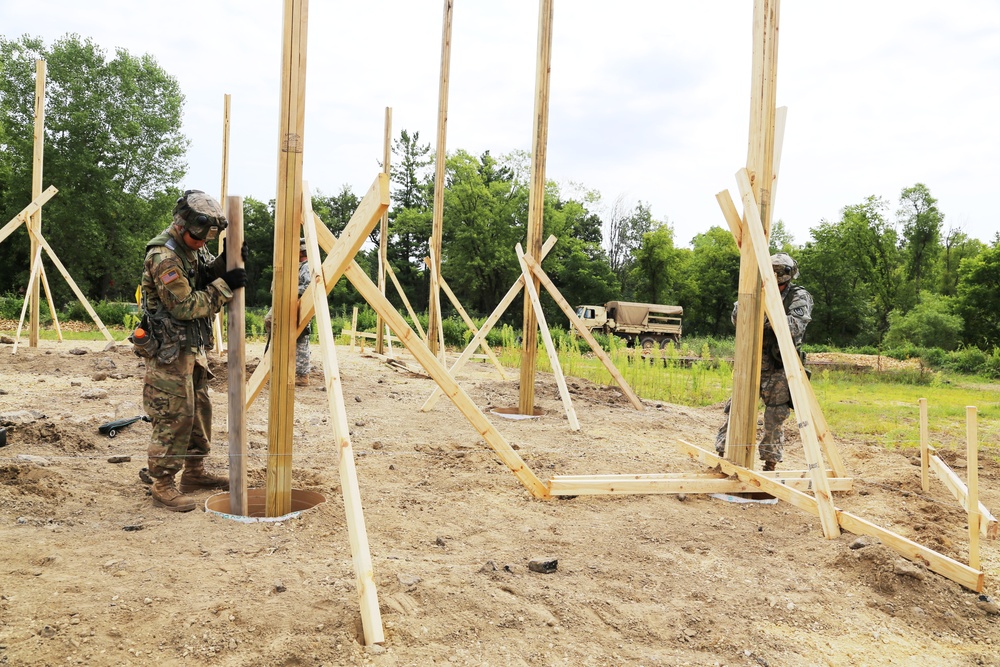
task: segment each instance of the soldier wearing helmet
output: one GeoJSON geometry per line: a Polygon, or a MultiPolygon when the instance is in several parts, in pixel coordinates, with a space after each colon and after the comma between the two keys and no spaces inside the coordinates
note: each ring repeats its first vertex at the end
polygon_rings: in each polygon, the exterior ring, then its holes
{"type": "MultiPolygon", "coordinates": [[[[309,374],[311,370],[310,351],[309,347],[312,324],[312,319],[309,324],[297,338],[296,345],[295,386],[309,386],[309,374]]],[[[298,297],[302,296],[312,281],[312,277],[308,264],[305,238],[300,238],[299,249],[298,297]]],[[[264,323],[265,331],[270,339],[273,316],[273,309],[269,309],[265,316],[264,323]]]]}
{"type": "MultiPolygon", "coordinates": [[[[784,439],[783,424],[788,417],[792,406],[790,392],[777,339],[769,322],[765,317],[761,362],[760,395],[765,405],[764,430],[759,446],[759,454],[766,471],[772,471],[782,459],[784,439]]],[[[813,298],[808,291],[791,281],[799,276],[797,262],[786,253],[778,253],[771,256],[771,263],[779,288],[793,341],[798,352],[802,356],[801,347],[806,328],[811,320],[813,298]]],[[[724,455],[729,423],[731,397],[723,409],[727,418],[716,436],[716,449],[720,456],[724,455]]],[[[732,319],[736,323],[738,303],[733,308],[732,319]]]]}
{"type": "MultiPolygon", "coordinates": [[[[151,493],[156,503],[172,511],[189,511],[195,508],[194,500],[185,494],[195,490],[228,487],[228,479],[208,474],[203,467],[210,448],[212,414],[207,382],[213,377],[208,367],[206,351],[213,348],[212,318],[233,296],[233,291],[246,285],[246,269],[226,270],[226,251],[215,258],[204,245],[228,225],[218,202],[200,190],[188,190],[177,200],[171,225],[147,244],[141,284],[143,317],[142,329],[151,335],[151,345],[136,346],[136,353],[147,359],[142,403],[152,422],[152,437],[148,452],[148,473],[153,482],[151,493]],[[173,477],[184,467],[178,490],[173,477]]],[[[245,262],[247,250],[245,243],[240,252],[245,262]]]]}

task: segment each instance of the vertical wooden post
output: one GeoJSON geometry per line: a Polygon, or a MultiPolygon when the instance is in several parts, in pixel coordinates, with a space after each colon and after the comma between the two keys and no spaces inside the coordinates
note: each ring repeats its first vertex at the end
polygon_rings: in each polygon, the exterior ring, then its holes
{"type": "Polygon", "coordinates": [[[429,316],[427,342],[431,352],[443,359],[443,350],[439,344],[441,325],[440,293],[436,279],[440,273],[443,226],[443,195],[446,158],[446,133],[450,68],[450,58],[453,0],[444,0],[438,117],[435,178],[432,221],[431,254],[432,259],[429,306],[429,316]]]}
{"type": "Polygon", "coordinates": [[[353,353],[355,350],[355,333],[357,332],[357,328],[358,310],[357,306],[354,306],[352,312],[352,319],[350,343],[350,348],[353,353]]]}
{"type": "MultiPolygon", "coordinates": [[[[246,491],[247,484],[246,436],[244,407],[246,394],[245,371],[245,289],[237,289],[228,305],[228,327],[227,363],[229,400],[228,405],[228,439],[230,498],[230,513],[240,516],[246,516],[248,512],[246,491]]],[[[233,196],[225,200],[229,224],[226,244],[232,244],[234,251],[227,253],[226,270],[245,267],[240,252],[235,251],[243,245],[243,206],[241,197],[233,196]]]]}
{"type": "MultiPolygon", "coordinates": [[[[32,181],[32,200],[38,198],[42,193],[43,173],[45,104],[46,60],[36,60],[35,110],[32,181]]],[[[39,287],[40,281],[36,280],[29,286],[28,297],[30,301],[29,347],[37,349],[39,338],[40,291],[39,287]]],[[[36,236],[41,237],[41,208],[39,207],[29,218],[29,226],[35,233],[30,235],[30,255],[33,261],[41,262],[41,255],[38,251],[39,246],[36,236]]],[[[33,263],[30,268],[31,273],[36,270],[33,263]]]]}
{"type": "Polygon", "coordinates": [[[930,463],[929,448],[928,417],[927,402],[926,397],[919,399],[919,432],[921,459],[921,483],[922,489],[925,493],[929,491],[929,467],[930,463]]]}
{"type": "Polygon", "coordinates": [[[273,311],[269,405],[267,480],[266,485],[266,515],[272,517],[287,514],[291,507],[291,476],[294,399],[294,372],[298,301],[299,236],[302,217],[302,172],[304,131],[308,0],[284,0],[283,23],[282,80],[281,88],[277,196],[276,200],[275,227],[273,311]]]}
{"type": "MultiPolygon", "coordinates": [[[[545,175],[549,103],[549,87],[551,63],[553,0],[539,0],[535,101],[533,123],[532,149],[526,253],[534,257],[541,257],[545,192],[545,175]]],[[[534,415],[534,390],[538,328],[533,308],[529,298],[524,298],[522,339],[523,347],[520,374],[519,413],[526,415],[534,415]]],[[[537,293],[541,281],[533,275],[524,277],[531,280],[537,293]]]]}
{"type": "MultiPolygon", "coordinates": [[[[733,392],[727,441],[726,458],[744,467],[753,469],[756,445],[757,404],[759,391],[763,328],[763,301],[761,297],[762,283],[757,270],[757,262],[769,262],[768,256],[757,257],[752,243],[748,243],[745,234],[740,248],[739,311],[734,358],[733,392]]],[[[777,48],[779,0],[754,0],[752,73],[750,121],[747,165],[765,237],[769,235],[771,211],[771,188],[773,172],[777,48]]]]}
{"type": "MultiPolygon", "coordinates": [[[[388,209],[383,215],[380,222],[378,271],[378,286],[381,294],[385,295],[386,283],[387,249],[388,223],[388,209]]],[[[392,107],[385,107],[383,171],[386,175],[390,175],[392,107]]],[[[382,317],[377,315],[377,333],[375,350],[377,354],[384,354],[384,333],[385,327],[382,317]]]]}
{"type": "Polygon", "coordinates": [[[967,425],[967,471],[968,491],[967,506],[970,543],[969,548],[969,563],[970,567],[977,570],[981,569],[979,541],[980,525],[981,516],[979,507],[978,488],[978,444],[977,421],[977,407],[968,405],[966,409],[967,425]]]}
{"type": "MultiPolygon", "coordinates": [[[[223,206],[228,218],[229,214],[226,207],[230,203],[227,201],[228,191],[229,139],[230,135],[230,112],[231,94],[224,94],[224,112],[222,154],[222,170],[220,194],[219,201],[223,206]]],[[[215,339],[217,343],[216,351],[218,358],[222,357],[222,337],[221,312],[216,314],[213,324],[215,339]]],[[[226,242],[227,233],[224,229],[219,235],[217,246],[220,252],[226,242]]],[[[240,246],[235,246],[238,250],[240,246]]]]}

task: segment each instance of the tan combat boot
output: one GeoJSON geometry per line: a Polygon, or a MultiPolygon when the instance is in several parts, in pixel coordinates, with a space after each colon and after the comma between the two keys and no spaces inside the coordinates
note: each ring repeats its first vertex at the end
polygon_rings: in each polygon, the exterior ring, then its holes
{"type": "Polygon", "coordinates": [[[295,380],[295,386],[309,386],[309,375],[296,375],[295,380]]]}
{"type": "Polygon", "coordinates": [[[183,512],[192,511],[195,507],[195,501],[191,498],[179,492],[175,485],[174,477],[176,473],[172,472],[160,477],[154,478],[153,484],[151,488],[151,494],[155,503],[163,506],[170,511],[183,512]]]}
{"type": "Polygon", "coordinates": [[[184,469],[180,479],[179,489],[183,493],[189,493],[200,490],[209,489],[229,489],[229,482],[228,478],[212,475],[205,471],[203,459],[186,459],[184,469]]]}

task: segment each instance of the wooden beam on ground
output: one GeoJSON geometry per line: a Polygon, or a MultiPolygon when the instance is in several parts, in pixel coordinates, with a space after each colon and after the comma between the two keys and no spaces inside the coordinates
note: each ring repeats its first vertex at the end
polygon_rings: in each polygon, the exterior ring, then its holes
{"type": "Polygon", "coordinates": [[[386,263],[384,267],[387,273],[394,285],[420,337],[426,344],[427,337],[418,318],[405,294],[405,293],[395,274],[390,264],[386,263]]]}
{"type": "MultiPolygon", "coordinates": [[[[555,476],[549,480],[550,493],[554,496],[650,494],[675,494],[684,493],[699,494],[722,493],[726,494],[753,493],[761,490],[754,484],[731,479],[725,476],[703,477],[667,473],[660,475],[555,476]]],[[[811,478],[775,478],[776,483],[801,491],[811,491],[811,478]]],[[[846,491],[853,487],[853,479],[830,478],[831,490],[846,491]]]]}
{"type": "Polygon", "coordinates": [[[525,290],[535,311],[538,324],[549,358],[550,363],[564,407],[571,430],[579,430],[580,426],[568,390],[558,357],[558,353],[554,345],[547,325],[542,307],[534,283],[538,280],[532,274],[525,260],[521,246],[519,242],[516,246],[516,252],[525,280],[525,290]]]}
{"type": "MultiPolygon", "coordinates": [[[[388,226],[388,210],[380,218],[378,265],[378,286],[380,291],[384,296],[386,286],[387,248],[388,226]]],[[[383,173],[390,176],[392,107],[385,107],[384,133],[383,164],[383,173]]],[[[383,354],[384,350],[383,336],[384,326],[381,317],[377,317],[377,326],[376,353],[383,354]]]]}
{"type": "MultiPolygon", "coordinates": [[[[510,305],[520,292],[525,282],[523,274],[521,274],[498,304],[478,332],[468,344],[459,357],[448,372],[454,379],[467,362],[473,356],[473,352],[486,337],[505,312],[510,305]]],[[[443,394],[441,387],[436,387],[420,409],[426,413],[432,408],[443,394]]],[[[543,245],[541,257],[546,256],[556,242],[556,236],[550,236],[543,245]]]]}
{"type": "MultiPolygon", "coordinates": [[[[32,185],[32,199],[37,198],[42,192],[43,172],[45,105],[46,62],[40,59],[36,61],[35,113],[34,118],[32,185]]],[[[40,292],[40,280],[36,279],[28,294],[31,304],[29,338],[29,346],[37,349],[39,340],[40,292]]],[[[29,225],[33,231],[30,242],[30,257],[41,261],[41,254],[36,252],[38,245],[36,239],[41,236],[41,209],[37,209],[30,217],[29,225]]],[[[39,268],[38,275],[42,275],[39,268]]]]}
{"type": "MultiPolygon", "coordinates": [[[[837,521],[844,530],[859,535],[867,535],[879,538],[883,543],[907,559],[920,564],[973,591],[981,592],[984,582],[984,573],[977,570],[855,515],[841,510],[836,510],[837,521]]],[[[676,440],[677,444],[691,457],[711,467],[718,466],[726,475],[736,475],[740,480],[758,486],[757,490],[765,492],[789,503],[815,516],[819,516],[820,509],[816,498],[775,481],[754,471],[734,464],[704,449],[682,440],[676,440]]]]}
{"type": "MultiPolygon", "coordinates": [[[[546,182],[545,175],[546,169],[550,79],[552,52],[553,0],[539,0],[535,93],[532,141],[531,166],[526,244],[527,254],[540,258],[543,233],[543,218],[546,182]]],[[[519,413],[531,416],[534,412],[534,388],[536,369],[538,325],[533,307],[529,300],[525,298],[523,312],[522,341],[522,355],[520,372],[519,413]]],[[[529,274],[528,279],[537,294],[540,285],[537,279],[529,274]]]]}
{"type": "Polygon", "coordinates": [[[6,224],[0,230],[0,244],[22,224],[28,221],[34,212],[38,211],[42,206],[59,191],[55,186],[50,185],[40,196],[35,198],[6,224]]]}
{"type": "MultiPolygon", "coordinates": [[[[929,451],[928,460],[928,465],[964,509],[969,508],[969,496],[967,486],[958,475],[936,454],[933,447],[928,447],[929,451]]],[[[979,512],[981,516],[980,527],[982,535],[988,539],[994,540],[1000,537],[1000,524],[996,518],[983,503],[979,502],[979,512]]]]}
{"type": "MultiPolygon", "coordinates": [[[[37,237],[40,244],[50,259],[70,286],[72,290],[100,330],[102,334],[109,342],[114,341],[113,337],[100,319],[98,315],[68,272],[44,237],[37,237]]],[[[31,231],[29,226],[29,234],[31,231]]]]}
{"type": "Polygon", "coordinates": [[[291,477],[294,406],[294,379],[298,267],[300,226],[302,221],[302,166],[303,162],[308,11],[308,0],[284,0],[280,103],[278,168],[274,239],[274,285],[272,299],[271,355],[268,424],[268,447],[266,489],[266,517],[286,516],[291,510],[291,477]]]}
{"type": "MultiPolygon", "coordinates": [[[[479,330],[443,277],[444,276],[438,276],[439,285],[474,336],[478,334],[479,330]]],[[[503,367],[492,349],[483,338],[480,342],[480,346],[499,373],[501,380],[506,381],[506,377],[503,371],[503,367]]],[[[428,267],[432,267],[429,258],[425,258],[425,263],[428,267]]]]}
{"type": "Polygon", "coordinates": [[[316,229],[324,226],[313,214],[308,186],[303,184],[303,228],[312,283],[316,300],[315,311],[330,418],[337,446],[335,452],[337,459],[357,589],[360,602],[363,631],[366,645],[384,642],[385,638],[378,601],[371,554],[364,517],[358,480],[332,328],[326,286],[322,284],[322,265],[316,229]]]}
{"type": "Polygon", "coordinates": [[[524,260],[534,275],[545,288],[553,299],[587,343],[621,389],[624,394],[636,409],[641,411],[645,409],[641,401],[635,394],[613,362],[603,350],[590,331],[577,315],[570,304],[562,295],[537,261],[531,255],[524,255],[524,260]]]}
{"type": "MultiPolygon", "coordinates": [[[[784,367],[808,466],[813,474],[814,487],[824,534],[829,539],[835,539],[840,533],[824,466],[822,455],[811,417],[812,410],[804,380],[805,376],[801,364],[791,362],[798,357],[786,317],[775,316],[769,320],[778,343],[782,359],[787,360],[784,367]]],[[[767,240],[760,220],[747,169],[740,169],[736,174],[748,222],[745,226],[757,257],[767,257],[767,240]]],[[[764,287],[764,299],[770,312],[776,315],[784,312],[781,295],[771,265],[767,263],[756,266],[764,287]]]]}
{"type": "MultiPolygon", "coordinates": [[[[239,516],[248,516],[247,484],[247,446],[245,408],[246,398],[245,369],[245,289],[234,290],[233,298],[227,305],[227,325],[228,435],[230,513],[239,516]]],[[[238,250],[243,245],[243,206],[241,197],[235,196],[226,198],[228,229],[226,244],[238,250]]],[[[240,251],[235,251],[226,255],[226,270],[245,267],[240,251]]],[[[221,349],[222,342],[220,337],[217,342],[221,349]]]]}

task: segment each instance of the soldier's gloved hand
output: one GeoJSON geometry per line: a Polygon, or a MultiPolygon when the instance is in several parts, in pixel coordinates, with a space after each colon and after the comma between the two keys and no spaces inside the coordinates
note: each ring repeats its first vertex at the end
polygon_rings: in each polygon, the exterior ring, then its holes
{"type": "Polygon", "coordinates": [[[230,290],[245,287],[247,280],[246,270],[242,268],[236,268],[225,272],[221,277],[230,289],[230,290]]]}
{"type": "Polygon", "coordinates": [[[244,240],[241,247],[241,258],[245,265],[248,260],[249,253],[248,248],[247,242],[244,240]]]}

